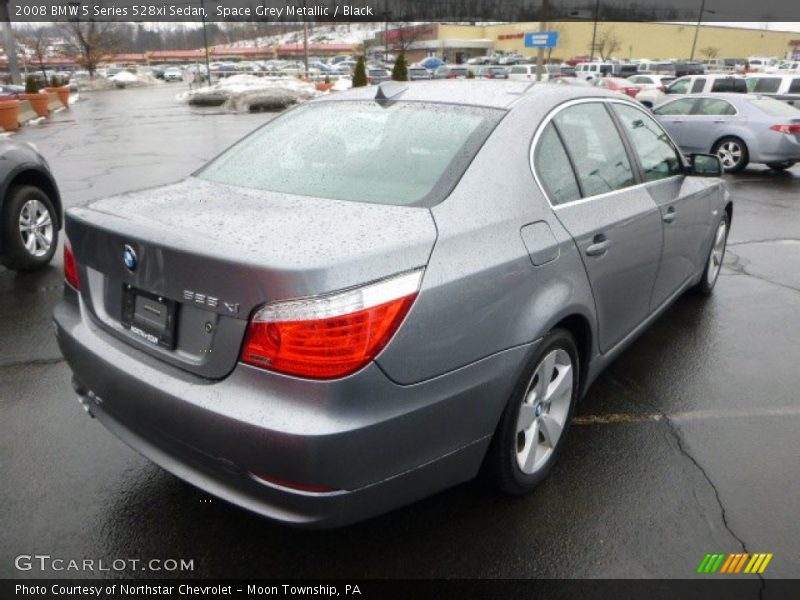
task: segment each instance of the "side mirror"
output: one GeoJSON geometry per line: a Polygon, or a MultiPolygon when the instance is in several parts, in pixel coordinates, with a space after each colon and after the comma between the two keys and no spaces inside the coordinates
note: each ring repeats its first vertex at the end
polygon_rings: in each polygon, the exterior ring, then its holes
{"type": "Polygon", "coordinates": [[[698,154],[690,154],[690,175],[706,177],[720,177],[723,173],[722,165],[719,159],[716,155],[708,154],[698,154]]]}

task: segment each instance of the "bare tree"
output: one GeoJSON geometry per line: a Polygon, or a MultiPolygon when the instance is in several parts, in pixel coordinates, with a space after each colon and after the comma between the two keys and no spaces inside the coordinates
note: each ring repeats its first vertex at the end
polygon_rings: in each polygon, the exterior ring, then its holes
{"type": "Polygon", "coordinates": [[[701,55],[705,56],[706,58],[711,59],[715,58],[719,55],[720,49],[717,47],[712,46],[708,46],[703,48],[699,51],[701,55]]]}
{"type": "Polygon", "coordinates": [[[619,51],[623,45],[614,27],[610,27],[598,33],[595,46],[595,53],[599,55],[604,61],[612,57],[614,53],[619,51]]]}
{"type": "Polygon", "coordinates": [[[91,21],[79,21],[75,20],[65,24],[63,30],[69,51],[76,55],[78,64],[89,71],[90,77],[94,75],[98,65],[106,55],[117,52],[121,43],[121,37],[115,23],[91,21]]]}
{"type": "Polygon", "coordinates": [[[48,55],[51,41],[48,30],[44,27],[38,27],[26,35],[19,36],[19,40],[32,55],[37,62],[42,73],[46,82],[47,80],[47,74],[45,66],[45,60],[48,55]]]}
{"type": "Polygon", "coordinates": [[[400,22],[398,23],[393,23],[393,28],[388,31],[387,39],[383,41],[385,45],[389,44],[393,51],[399,54],[406,54],[412,44],[419,40],[428,25],[416,25],[412,23],[406,23],[400,22]]]}

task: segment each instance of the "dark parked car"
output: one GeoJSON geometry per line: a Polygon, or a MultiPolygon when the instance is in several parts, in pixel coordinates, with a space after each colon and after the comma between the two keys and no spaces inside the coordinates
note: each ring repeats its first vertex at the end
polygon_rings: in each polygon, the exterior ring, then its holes
{"type": "Polygon", "coordinates": [[[367,71],[367,79],[369,84],[378,84],[391,79],[391,73],[388,69],[380,68],[368,68],[367,71]]]}
{"type": "Polygon", "coordinates": [[[435,70],[433,76],[434,79],[458,79],[467,78],[470,69],[466,66],[458,66],[442,65],[435,70]]]}
{"type": "Polygon", "coordinates": [[[46,161],[33,145],[2,141],[0,145],[0,220],[0,262],[13,270],[31,270],[43,267],[49,263],[57,247],[58,233],[62,225],[62,208],[59,192],[46,161]]]}
{"type": "MultiPolygon", "coordinates": [[[[733,206],[716,156],[696,155],[687,161],[648,110],[625,96],[592,88],[478,80],[469,83],[437,81],[423,85],[392,82],[319,98],[279,115],[180,183],[109,198],[66,212],[65,294],[54,315],[59,346],[74,374],[73,385],[85,409],[124,441],[167,470],[217,496],[271,518],[301,526],[332,526],[383,512],[475,477],[482,468],[506,494],[523,494],[545,479],[563,450],[576,404],[597,376],[687,289],[710,295],[721,268],[733,206]]],[[[639,451],[622,437],[615,442],[620,452],[639,451]]],[[[674,382],[680,373],[653,373],[674,382]]]]}
{"type": "Polygon", "coordinates": [[[706,69],[704,64],[700,62],[685,61],[674,62],[674,74],[675,78],[693,75],[701,75],[705,73],[706,69]]]}

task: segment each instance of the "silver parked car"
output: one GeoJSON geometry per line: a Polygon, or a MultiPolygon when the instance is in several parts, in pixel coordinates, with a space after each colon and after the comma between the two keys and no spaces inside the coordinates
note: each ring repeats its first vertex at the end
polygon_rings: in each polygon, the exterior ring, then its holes
{"type": "Polygon", "coordinates": [[[73,385],[85,409],[124,441],[172,473],[224,499],[285,523],[329,527],[377,514],[470,479],[485,467],[502,491],[514,494],[528,491],[545,477],[562,451],[575,405],[601,371],[686,289],[711,293],[719,275],[733,209],[717,157],[697,154],[688,162],[648,111],[628,98],[599,90],[476,80],[470,87],[445,81],[419,85],[391,82],[310,101],[270,121],[181,183],[105,199],[66,213],[66,292],[54,315],[59,345],[74,374],[73,385]]]}
{"type": "Polygon", "coordinates": [[[771,169],[780,170],[791,168],[800,158],[800,109],[766,96],[734,93],[705,96],[682,97],[657,107],[653,112],[685,153],[700,152],[710,152],[719,156],[725,171],[736,172],[745,168],[750,162],[767,164],[771,169]]]}

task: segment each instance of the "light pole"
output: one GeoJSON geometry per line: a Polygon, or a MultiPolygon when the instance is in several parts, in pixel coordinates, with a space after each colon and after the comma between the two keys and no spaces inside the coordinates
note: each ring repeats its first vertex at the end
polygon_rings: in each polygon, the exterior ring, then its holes
{"type": "Polygon", "coordinates": [[[305,78],[308,79],[309,77],[309,67],[308,60],[309,62],[308,45],[308,26],[307,17],[308,19],[307,10],[307,0],[303,0],[304,11],[303,22],[303,37],[304,59],[304,64],[305,78]]]}
{"type": "Polygon", "coordinates": [[[701,0],[700,10],[699,12],[694,35],[690,57],[690,60],[694,60],[695,56],[696,47],[701,24],[704,13],[715,14],[715,11],[705,9],[706,0],[701,0]]]}
{"type": "Polygon", "coordinates": [[[206,69],[207,86],[211,87],[211,78],[210,63],[208,41],[207,32],[204,3],[204,0],[200,0],[202,24],[204,49],[206,69]]]}
{"type": "Polygon", "coordinates": [[[20,73],[16,50],[16,43],[10,23],[8,8],[8,0],[0,0],[0,27],[2,27],[3,41],[8,59],[9,71],[12,84],[20,84],[20,73]]]}
{"type": "Polygon", "coordinates": [[[590,50],[590,62],[594,60],[594,55],[595,49],[597,28],[599,15],[600,0],[596,0],[595,6],[593,26],[592,40],[590,50]]]}

